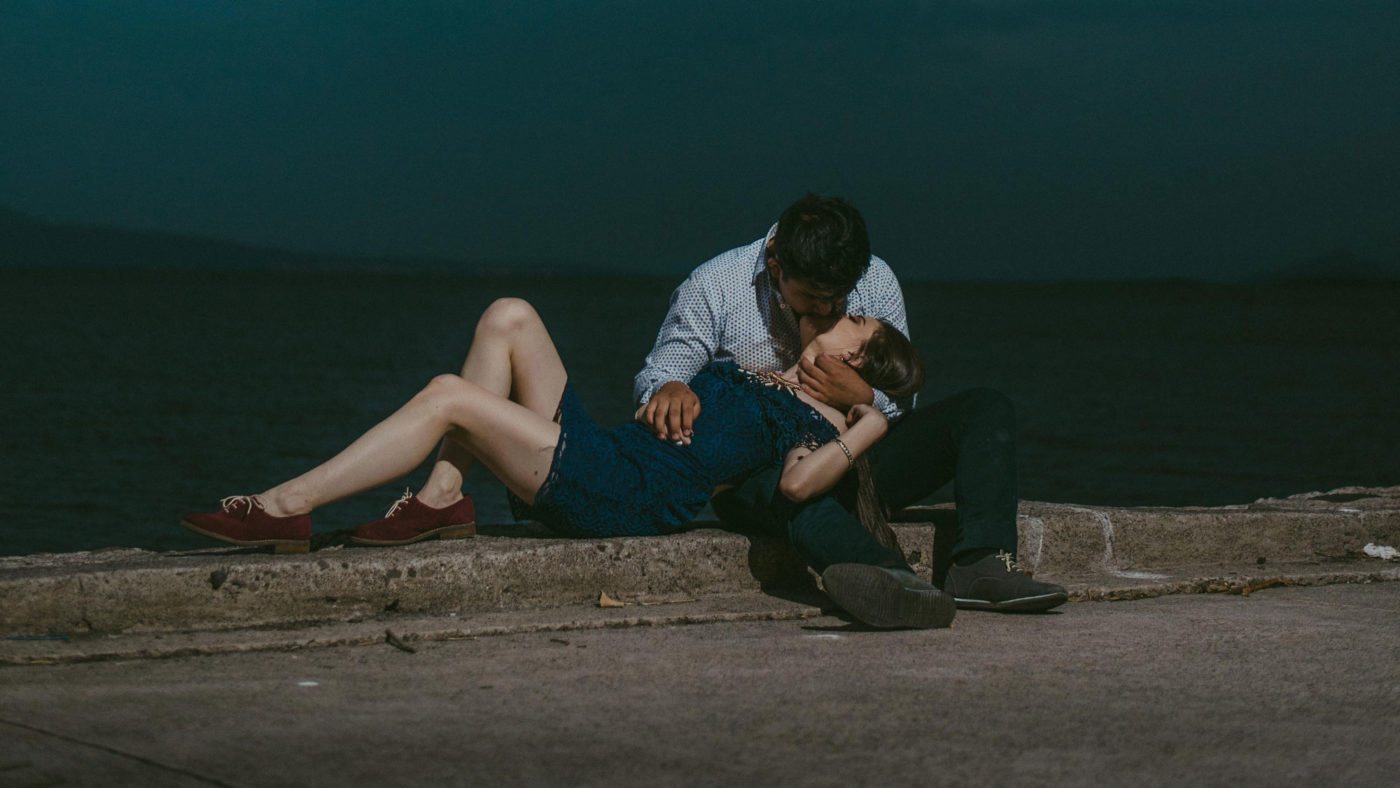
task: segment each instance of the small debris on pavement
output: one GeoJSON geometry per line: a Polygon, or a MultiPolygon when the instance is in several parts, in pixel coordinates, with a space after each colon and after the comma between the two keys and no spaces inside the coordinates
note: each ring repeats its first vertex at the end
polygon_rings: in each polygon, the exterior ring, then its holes
{"type": "Polygon", "coordinates": [[[1393,547],[1377,545],[1373,543],[1368,543],[1364,546],[1363,551],[1366,555],[1384,560],[1395,560],[1400,557],[1400,551],[1393,547]]]}
{"type": "Polygon", "coordinates": [[[411,654],[416,653],[416,649],[405,644],[390,630],[385,629],[385,642],[389,645],[395,648],[411,654]]]}
{"type": "Polygon", "coordinates": [[[1256,591],[1262,590],[1270,587],[1292,585],[1292,583],[1283,578],[1274,578],[1240,588],[1238,593],[1243,596],[1247,596],[1256,591]]]}
{"type": "Polygon", "coordinates": [[[604,591],[600,593],[597,605],[601,608],[620,608],[625,606],[625,604],[616,600],[611,597],[604,591]]]}

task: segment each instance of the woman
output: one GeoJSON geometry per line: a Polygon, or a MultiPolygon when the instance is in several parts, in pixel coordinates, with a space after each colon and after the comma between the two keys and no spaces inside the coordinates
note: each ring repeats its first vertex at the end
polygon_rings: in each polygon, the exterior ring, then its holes
{"type": "MultiPolygon", "coordinates": [[[[271,545],[280,553],[309,549],[311,510],[410,473],[438,443],[442,444],[429,479],[417,494],[405,494],[382,519],[356,527],[352,539],[359,544],[389,545],[474,534],[474,505],[461,491],[464,475],[474,460],[484,463],[532,517],[565,534],[585,536],[668,533],[679,529],[698,512],[714,491],[759,467],[782,459],[781,493],[798,502],[827,491],[888,428],[884,415],[869,405],[857,405],[844,415],[800,391],[794,373],[752,373],[727,362],[707,365],[690,383],[702,403],[689,441],[669,444],[636,422],[603,430],[584,414],[568,384],[565,368],[537,312],[524,300],[503,298],[490,306],[480,320],[461,375],[439,375],[406,404],[323,465],[256,495],[226,497],[219,512],[186,515],[182,524],[196,532],[237,545],[271,545]]],[[[807,344],[803,355],[834,354],[856,367],[871,385],[895,396],[911,395],[922,383],[922,369],[909,341],[895,329],[872,319],[847,316],[807,344]]]]}

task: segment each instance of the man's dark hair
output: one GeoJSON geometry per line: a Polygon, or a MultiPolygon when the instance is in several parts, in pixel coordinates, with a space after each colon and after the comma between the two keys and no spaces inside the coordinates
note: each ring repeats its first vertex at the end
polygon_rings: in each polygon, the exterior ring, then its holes
{"type": "Polygon", "coordinates": [[[840,198],[809,193],[790,206],[780,216],[772,250],[786,277],[800,279],[817,289],[830,291],[844,295],[849,293],[868,267],[871,255],[866,226],[860,212],[840,198]]]}
{"type": "Polygon", "coordinates": [[[862,347],[863,361],[857,372],[866,383],[895,399],[904,399],[918,392],[924,384],[924,372],[921,360],[911,341],[896,328],[882,320],[880,327],[862,347]]]}

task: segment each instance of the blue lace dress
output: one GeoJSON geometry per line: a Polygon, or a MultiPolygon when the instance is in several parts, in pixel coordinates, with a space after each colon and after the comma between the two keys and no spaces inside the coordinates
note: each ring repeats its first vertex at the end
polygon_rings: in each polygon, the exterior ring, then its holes
{"type": "Polygon", "coordinates": [[[689,446],[678,446],[658,438],[635,421],[609,429],[598,426],[584,411],[567,383],[560,406],[561,433],[549,472],[531,507],[511,495],[515,516],[537,520],[568,536],[661,535],[679,530],[703,508],[715,487],[735,481],[752,471],[783,459],[791,448],[799,444],[815,447],[838,436],[834,425],[790,391],[777,388],[731,362],[713,362],[702,369],[689,383],[702,405],[689,446]]]}

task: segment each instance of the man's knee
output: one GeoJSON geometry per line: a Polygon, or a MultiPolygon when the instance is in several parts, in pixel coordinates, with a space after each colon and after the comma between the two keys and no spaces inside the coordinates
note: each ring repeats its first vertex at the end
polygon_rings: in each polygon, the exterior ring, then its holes
{"type": "Polygon", "coordinates": [[[999,438],[1003,440],[1014,440],[1016,420],[1014,405],[1008,396],[993,388],[978,387],[961,391],[958,396],[967,422],[979,424],[997,430],[999,438]]]}
{"type": "Polygon", "coordinates": [[[711,503],[718,517],[732,524],[753,527],[770,527],[783,523],[785,512],[773,508],[774,498],[781,475],[781,467],[768,467],[752,473],[736,486],[715,497],[711,503]]]}

